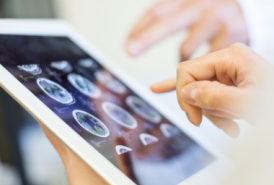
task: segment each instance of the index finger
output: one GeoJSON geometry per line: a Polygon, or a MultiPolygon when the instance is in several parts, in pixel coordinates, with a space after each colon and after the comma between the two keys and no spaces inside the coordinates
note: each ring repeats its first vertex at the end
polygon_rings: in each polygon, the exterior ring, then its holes
{"type": "Polygon", "coordinates": [[[133,29],[131,33],[129,38],[131,38],[135,37],[138,32],[139,34],[139,31],[151,25],[156,19],[164,17],[172,13],[173,13],[179,9],[181,9],[180,8],[186,0],[169,0],[167,1],[161,2],[155,5],[149,10],[145,13],[145,14],[137,23],[133,29]]]}
{"type": "Polygon", "coordinates": [[[153,92],[156,93],[163,93],[175,90],[176,88],[176,80],[174,77],[173,79],[169,79],[159,83],[152,85],[150,86],[152,87],[150,87],[153,92]]]}
{"type": "Polygon", "coordinates": [[[216,78],[220,83],[227,84],[231,84],[235,79],[237,70],[233,70],[237,67],[235,65],[231,65],[232,61],[227,62],[229,54],[226,49],[220,51],[203,56],[180,64],[177,70],[177,84],[176,89],[178,102],[180,106],[187,114],[191,122],[195,125],[200,125],[202,118],[203,113],[201,108],[195,106],[187,103],[181,98],[182,89],[187,85],[193,82],[199,81],[210,80],[216,78]]]}

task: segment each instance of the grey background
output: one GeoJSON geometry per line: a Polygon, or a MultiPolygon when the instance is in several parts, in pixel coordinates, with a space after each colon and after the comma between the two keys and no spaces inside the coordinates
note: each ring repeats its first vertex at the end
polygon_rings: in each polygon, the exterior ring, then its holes
{"type": "Polygon", "coordinates": [[[0,10],[0,14],[1,18],[55,18],[55,13],[52,0],[0,0],[0,6],[1,6],[0,10]]]}

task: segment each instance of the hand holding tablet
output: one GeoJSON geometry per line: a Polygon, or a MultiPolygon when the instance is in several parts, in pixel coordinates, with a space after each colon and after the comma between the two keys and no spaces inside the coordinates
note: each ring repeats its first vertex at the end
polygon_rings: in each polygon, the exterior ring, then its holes
{"type": "Polygon", "coordinates": [[[64,165],[66,169],[67,175],[70,185],[88,184],[103,185],[108,185],[108,183],[103,179],[93,170],[77,156],[69,149],[57,138],[51,133],[41,124],[40,125],[43,130],[45,134],[56,150],[60,156],[64,165]]]}

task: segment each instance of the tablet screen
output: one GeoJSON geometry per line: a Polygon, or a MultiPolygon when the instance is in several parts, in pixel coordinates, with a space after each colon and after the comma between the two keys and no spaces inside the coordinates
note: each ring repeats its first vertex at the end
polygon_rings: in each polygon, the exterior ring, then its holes
{"type": "Polygon", "coordinates": [[[137,184],[144,185],[176,185],[196,173],[216,160],[209,152],[189,137],[156,110],[157,109],[145,101],[127,86],[103,66],[96,59],[89,55],[67,37],[30,36],[10,35],[0,35],[0,63],[40,100],[87,142],[137,184]]]}

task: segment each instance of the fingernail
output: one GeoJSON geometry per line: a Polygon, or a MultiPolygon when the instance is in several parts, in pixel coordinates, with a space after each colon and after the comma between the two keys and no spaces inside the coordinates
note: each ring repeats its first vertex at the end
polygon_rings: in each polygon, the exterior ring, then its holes
{"type": "Polygon", "coordinates": [[[130,41],[128,45],[128,48],[129,52],[133,55],[137,55],[141,52],[142,48],[142,43],[139,41],[130,41]]]}
{"type": "Polygon", "coordinates": [[[196,103],[197,87],[198,86],[188,86],[186,87],[181,90],[181,95],[180,93],[181,98],[187,101],[187,102],[196,103]]]}

